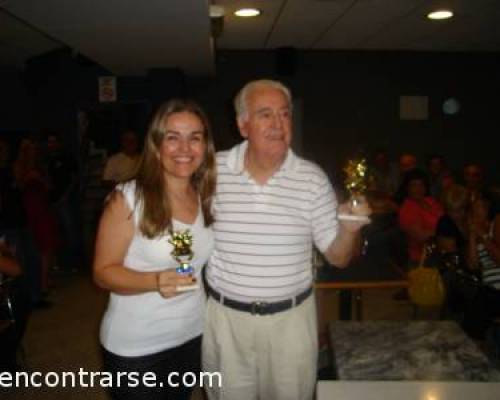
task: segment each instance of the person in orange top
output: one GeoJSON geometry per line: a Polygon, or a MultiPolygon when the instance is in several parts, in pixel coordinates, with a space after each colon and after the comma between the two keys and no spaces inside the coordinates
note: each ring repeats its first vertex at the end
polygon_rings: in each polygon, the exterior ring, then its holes
{"type": "Polygon", "coordinates": [[[403,202],[399,211],[399,223],[401,228],[406,234],[408,242],[408,252],[410,264],[414,264],[419,262],[425,242],[435,235],[437,223],[443,212],[442,206],[433,198],[429,196],[429,185],[427,176],[422,170],[415,169],[406,173],[403,181],[401,190],[403,202]]]}

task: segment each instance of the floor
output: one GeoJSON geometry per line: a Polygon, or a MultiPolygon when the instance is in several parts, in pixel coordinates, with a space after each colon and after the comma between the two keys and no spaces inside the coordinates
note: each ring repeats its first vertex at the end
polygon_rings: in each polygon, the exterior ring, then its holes
{"type": "MultiPolygon", "coordinates": [[[[34,312],[29,323],[24,342],[24,366],[31,371],[49,372],[78,371],[81,367],[85,371],[100,371],[100,362],[98,336],[99,323],[106,303],[106,293],[97,289],[91,281],[90,277],[81,275],[55,277],[55,286],[50,296],[53,305],[51,308],[34,312]]],[[[396,301],[392,298],[397,289],[376,289],[365,291],[363,305],[364,319],[411,319],[412,311],[410,304],[405,301],[396,301]]],[[[3,400],[32,399],[71,400],[92,398],[96,400],[107,399],[105,391],[100,388],[45,388],[32,388],[0,389],[0,395],[3,400]]],[[[316,295],[320,299],[319,316],[320,331],[324,331],[327,321],[338,317],[338,291],[329,290],[316,295]]],[[[202,394],[198,391],[193,394],[192,400],[202,400],[202,394]]]]}

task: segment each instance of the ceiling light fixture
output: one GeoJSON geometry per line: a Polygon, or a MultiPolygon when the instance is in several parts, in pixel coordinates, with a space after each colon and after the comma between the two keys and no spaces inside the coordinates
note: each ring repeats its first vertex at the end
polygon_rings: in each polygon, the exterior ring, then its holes
{"type": "Polygon", "coordinates": [[[209,8],[209,14],[211,18],[217,18],[224,17],[225,13],[225,10],[223,6],[219,5],[210,5],[209,8]]]}
{"type": "Polygon", "coordinates": [[[452,11],[450,10],[446,10],[442,9],[444,10],[437,10],[433,12],[430,12],[427,16],[427,18],[434,20],[442,20],[451,18],[454,15],[452,11]]]}
{"type": "Polygon", "coordinates": [[[261,12],[259,9],[253,8],[243,8],[234,12],[235,15],[239,17],[255,17],[261,14],[261,12]]]}
{"type": "Polygon", "coordinates": [[[216,39],[222,36],[224,28],[224,22],[225,10],[223,6],[217,5],[210,5],[209,9],[210,21],[212,37],[216,39]]]}

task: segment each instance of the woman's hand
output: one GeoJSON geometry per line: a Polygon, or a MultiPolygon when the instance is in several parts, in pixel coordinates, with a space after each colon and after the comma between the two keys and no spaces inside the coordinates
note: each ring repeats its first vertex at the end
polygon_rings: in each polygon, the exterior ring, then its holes
{"type": "Polygon", "coordinates": [[[187,286],[196,283],[196,278],[191,274],[187,275],[179,274],[174,269],[170,269],[157,273],[157,283],[158,291],[162,297],[166,298],[170,298],[175,296],[180,293],[176,290],[180,286],[187,286]]]}

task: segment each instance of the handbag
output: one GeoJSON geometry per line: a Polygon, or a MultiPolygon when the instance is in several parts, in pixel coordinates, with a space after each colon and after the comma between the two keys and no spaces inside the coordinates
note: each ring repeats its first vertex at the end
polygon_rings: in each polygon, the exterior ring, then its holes
{"type": "Polygon", "coordinates": [[[408,291],[409,297],[412,303],[418,306],[439,306],[443,304],[446,294],[445,287],[440,273],[438,269],[430,266],[424,266],[424,261],[427,255],[432,252],[426,247],[423,251],[420,262],[418,267],[408,272],[408,291]]]}
{"type": "Polygon", "coordinates": [[[422,306],[438,306],[442,305],[445,299],[445,288],[440,273],[436,268],[423,266],[419,266],[408,273],[408,280],[409,282],[408,291],[410,299],[415,305],[422,306]]]}

